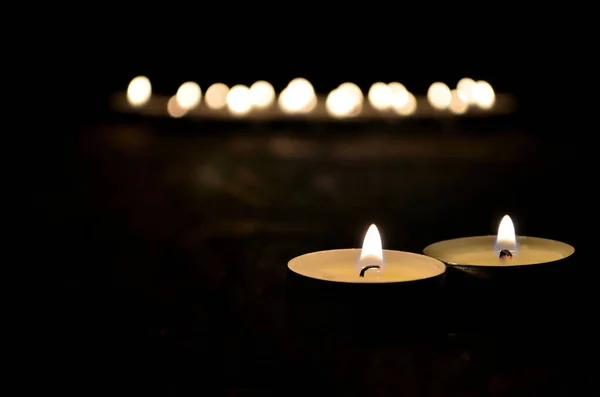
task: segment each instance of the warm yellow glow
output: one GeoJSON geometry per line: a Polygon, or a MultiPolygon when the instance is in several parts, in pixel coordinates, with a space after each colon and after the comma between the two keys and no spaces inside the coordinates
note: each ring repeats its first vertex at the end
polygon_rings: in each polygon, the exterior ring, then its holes
{"type": "Polygon", "coordinates": [[[201,91],[200,87],[197,83],[189,81],[182,84],[179,88],[175,96],[179,106],[183,109],[188,110],[192,109],[197,106],[200,102],[201,98],[201,91]]]}
{"type": "Polygon", "coordinates": [[[312,85],[307,79],[303,78],[295,78],[289,82],[287,87],[290,88],[294,91],[299,91],[297,92],[303,91],[303,90],[307,92],[311,91],[315,92],[312,85]]]}
{"type": "Polygon", "coordinates": [[[297,111],[302,108],[302,105],[297,103],[297,102],[293,96],[293,93],[286,87],[279,95],[278,100],[278,104],[282,111],[286,113],[293,113],[297,111]]]}
{"type": "Polygon", "coordinates": [[[346,92],[352,96],[355,106],[356,107],[361,107],[364,100],[364,96],[361,89],[355,84],[350,82],[342,83],[338,88],[338,90],[346,92]]]}
{"type": "Polygon", "coordinates": [[[256,81],[250,88],[250,93],[252,100],[252,106],[263,109],[269,107],[274,102],[275,98],[275,91],[272,85],[265,81],[256,81]]]}
{"type": "Polygon", "coordinates": [[[469,78],[463,78],[457,83],[456,90],[460,93],[462,97],[466,99],[469,104],[474,104],[475,102],[473,96],[473,91],[476,85],[476,83],[473,79],[469,78]]]}
{"type": "Polygon", "coordinates": [[[392,82],[388,84],[388,86],[392,92],[391,104],[392,108],[396,109],[400,109],[405,107],[408,103],[409,99],[409,93],[405,86],[400,83],[396,82],[392,82]]]}
{"type": "Polygon", "coordinates": [[[311,83],[307,80],[302,78],[294,79],[288,86],[288,90],[298,99],[298,103],[302,104],[300,112],[307,113],[311,111],[316,107],[317,103],[317,99],[316,94],[314,88],[311,83]]]}
{"type": "Polygon", "coordinates": [[[281,92],[278,101],[279,105],[284,112],[289,113],[306,113],[314,109],[316,105],[316,95],[313,87],[309,81],[303,78],[296,78],[290,82],[286,88],[281,92]]]}
{"type": "Polygon", "coordinates": [[[449,109],[452,113],[457,114],[464,114],[468,109],[469,104],[466,96],[460,91],[456,90],[452,90],[451,93],[452,96],[450,106],[449,104],[449,109]]]}
{"type": "Polygon", "coordinates": [[[390,108],[392,104],[393,96],[393,92],[391,88],[386,84],[381,82],[375,82],[370,88],[367,96],[370,103],[372,107],[378,110],[382,111],[390,108]]]}
{"type": "Polygon", "coordinates": [[[180,118],[184,116],[187,112],[187,110],[181,107],[178,102],[175,96],[173,96],[168,100],[167,105],[167,111],[170,116],[174,118],[180,118]]]}
{"type": "Polygon", "coordinates": [[[505,215],[502,219],[499,226],[496,241],[496,251],[498,252],[502,250],[510,250],[514,254],[516,254],[517,244],[515,229],[512,221],[509,215],[505,215]]]}
{"type": "Polygon", "coordinates": [[[249,88],[243,85],[234,85],[228,93],[226,100],[228,108],[230,112],[236,115],[242,115],[246,114],[251,110],[252,106],[252,100],[249,88]]]}
{"type": "Polygon", "coordinates": [[[401,92],[405,92],[407,91],[406,87],[402,84],[398,82],[390,82],[388,85],[388,86],[392,91],[394,93],[401,92]]]}
{"type": "Polygon", "coordinates": [[[326,100],[326,108],[329,114],[337,118],[347,117],[351,114],[354,109],[356,105],[355,99],[349,91],[343,89],[337,88],[331,92],[328,96],[326,100]]]}
{"type": "Polygon", "coordinates": [[[373,223],[369,228],[364,239],[359,261],[358,262],[358,271],[362,270],[365,266],[375,265],[376,266],[380,266],[380,270],[382,270],[384,265],[383,258],[382,241],[378,229],[373,223]]]}
{"type": "Polygon", "coordinates": [[[380,234],[375,224],[372,224],[369,228],[365,236],[361,253],[361,258],[365,258],[370,256],[382,261],[383,257],[382,244],[380,234]]]}
{"type": "Polygon", "coordinates": [[[152,93],[152,89],[151,84],[148,78],[144,76],[138,76],[131,80],[128,86],[127,93],[127,99],[130,105],[136,107],[142,106],[147,103],[150,98],[152,93]]]}
{"type": "Polygon", "coordinates": [[[228,86],[222,83],[215,83],[208,88],[205,95],[205,102],[207,107],[214,110],[223,109],[227,104],[227,96],[229,92],[228,86]]]}
{"type": "Polygon", "coordinates": [[[450,90],[448,86],[441,82],[434,82],[428,90],[427,97],[429,102],[433,108],[440,110],[446,109],[450,104],[452,99],[452,95],[450,90]]]}
{"type": "Polygon", "coordinates": [[[396,106],[395,102],[393,108],[396,113],[403,116],[408,116],[414,114],[417,108],[417,102],[415,97],[412,93],[408,92],[407,93],[407,98],[406,103],[403,104],[403,106],[396,106]]]}
{"type": "Polygon", "coordinates": [[[301,112],[304,113],[308,113],[312,111],[317,106],[318,100],[318,99],[315,93],[311,97],[310,101],[302,108],[301,112]]]}
{"type": "Polygon", "coordinates": [[[347,82],[342,84],[337,88],[330,92],[330,93],[327,97],[325,105],[328,112],[331,116],[338,118],[351,117],[355,116],[361,112],[364,99],[361,89],[355,84],[350,82],[347,82]]]}
{"type": "Polygon", "coordinates": [[[474,103],[478,106],[483,109],[488,109],[492,108],[495,102],[495,93],[492,87],[488,82],[484,81],[478,81],[475,86],[472,93],[474,103]]]}
{"type": "Polygon", "coordinates": [[[316,105],[316,95],[312,86],[306,79],[294,79],[280,94],[278,100],[279,105],[284,112],[289,113],[305,113],[313,109],[316,105]]]}

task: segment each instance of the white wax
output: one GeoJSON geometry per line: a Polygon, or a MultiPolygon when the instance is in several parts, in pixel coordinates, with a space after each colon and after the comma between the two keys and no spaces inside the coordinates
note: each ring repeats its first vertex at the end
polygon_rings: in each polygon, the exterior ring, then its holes
{"type": "Polygon", "coordinates": [[[530,265],[553,262],[566,258],[574,253],[574,248],[568,244],[553,240],[531,237],[517,236],[517,248],[513,253],[513,259],[500,259],[495,248],[496,236],[478,236],[442,241],[431,245],[425,248],[424,253],[429,256],[436,258],[446,263],[453,264],[476,266],[517,266],[530,265]]]}
{"type": "Polygon", "coordinates": [[[316,279],[335,282],[352,283],[388,283],[414,281],[438,276],[445,272],[445,265],[436,259],[422,255],[399,251],[383,250],[384,267],[380,270],[374,269],[365,271],[365,277],[360,277],[357,268],[357,262],[360,257],[361,249],[343,249],[339,250],[322,251],[306,254],[290,260],[288,264],[289,269],[298,274],[316,279]]]}

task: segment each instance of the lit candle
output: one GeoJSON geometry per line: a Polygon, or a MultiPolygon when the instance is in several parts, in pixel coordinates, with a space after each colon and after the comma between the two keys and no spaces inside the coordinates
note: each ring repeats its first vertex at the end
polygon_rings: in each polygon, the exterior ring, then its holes
{"type": "Polygon", "coordinates": [[[521,236],[516,236],[513,222],[509,216],[505,215],[501,221],[496,236],[481,236],[460,238],[438,242],[427,246],[424,250],[425,254],[451,265],[475,267],[515,267],[544,264],[560,261],[571,256],[575,250],[571,245],[553,240],[541,238],[521,236]]]}
{"type": "Polygon", "coordinates": [[[289,261],[288,267],[292,272],[305,277],[329,282],[363,284],[390,283],[401,283],[428,279],[443,275],[446,266],[438,260],[427,256],[413,253],[383,249],[380,235],[376,226],[372,224],[365,235],[362,249],[346,249],[322,251],[306,254],[295,258],[289,261]]]}
{"type": "Polygon", "coordinates": [[[420,254],[382,249],[382,241],[376,226],[372,224],[365,235],[362,249],[345,249],[314,252],[299,256],[289,261],[286,288],[287,301],[293,328],[321,335],[327,328],[336,335],[381,342],[388,340],[398,341],[398,334],[412,334],[411,338],[425,336],[440,329],[439,324],[443,317],[440,312],[442,297],[442,282],[446,266],[439,260],[420,254]]]}
{"type": "Polygon", "coordinates": [[[445,282],[445,301],[449,302],[447,316],[447,327],[456,330],[484,330],[492,332],[521,332],[525,329],[534,329],[555,320],[558,307],[564,306],[564,294],[560,293],[569,281],[569,275],[574,269],[573,262],[567,259],[574,253],[574,248],[566,243],[542,238],[517,236],[511,218],[507,215],[501,220],[496,236],[480,236],[460,238],[438,242],[430,245],[423,250],[425,254],[442,261],[448,265],[445,282]]]}

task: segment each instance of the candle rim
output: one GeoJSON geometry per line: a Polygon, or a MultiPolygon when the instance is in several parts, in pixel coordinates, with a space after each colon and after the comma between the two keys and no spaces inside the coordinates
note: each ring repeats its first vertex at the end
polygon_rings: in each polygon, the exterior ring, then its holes
{"type": "Polygon", "coordinates": [[[295,268],[295,264],[310,257],[326,254],[343,253],[347,254],[352,253],[356,254],[358,259],[363,248],[349,248],[347,249],[340,249],[324,250],[306,253],[295,257],[288,261],[288,269],[293,272],[301,276],[324,282],[329,282],[349,284],[365,284],[369,285],[378,284],[397,284],[408,283],[427,280],[443,275],[446,270],[446,266],[444,262],[436,258],[422,254],[404,251],[383,249],[384,259],[387,253],[393,255],[400,254],[417,257],[421,260],[423,260],[435,266],[438,271],[426,277],[422,277],[409,280],[372,280],[366,279],[359,282],[355,280],[336,280],[316,277],[312,275],[304,273],[295,268]]]}
{"type": "Polygon", "coordinates": [[[555,260],[526,264],[514,264],[508,263],[502,266],[486,265],[471,263],[457,263],[447,259],[445,259],[436,251],[440,249],[440,246],[455,244],[469,240],[479,240],[490,239],[494,242],[496,241],[497,235],[481,235],[479,236],[472,236],[455,238],[451,239],[443,240],[427,245],[423,250],[423,254],[437,259],[447,264],[461,266],[475,266],[479,268],[497,268],[518,267],[536,265],[541,265],[558,262],[566,259],[572,256],[575,252],[575,248],[570,244],[557,240],[545,238],[528,236],[516,235],[517,243],[535,242],[555,245],[564,248],[566,253],[564,257],[555,260]]]}

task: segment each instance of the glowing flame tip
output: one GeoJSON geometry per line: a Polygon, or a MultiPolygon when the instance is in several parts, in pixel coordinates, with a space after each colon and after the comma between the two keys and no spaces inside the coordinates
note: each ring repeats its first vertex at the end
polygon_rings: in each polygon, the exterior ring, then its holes
{"type": "Polygon", "coordinates": [[[502,250],[509,250],[512,254],[516,254],[517,248],[517,242],[515,230],[512,220],[509,215],[505,215],[502,219],[499,226],[496,241],[495,250],[498,255],[502,250]]]}
{"type": "Polygon", "coordinates": [[[358,263],[358,271],[362,270],[366,266],[379,266],[380,270],[382,270],[384,265],[383,260],[383,254],[381,238],[378,230],[375,224],[372,224],[369,228],[365,236],[361,253],[358,263]]]}

